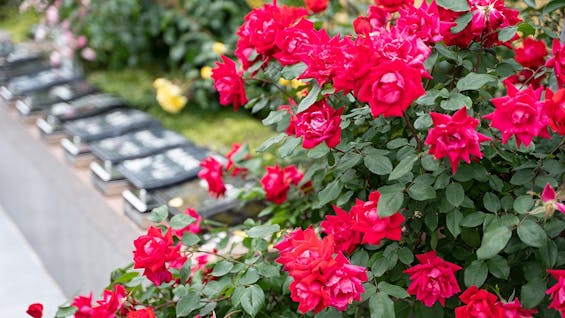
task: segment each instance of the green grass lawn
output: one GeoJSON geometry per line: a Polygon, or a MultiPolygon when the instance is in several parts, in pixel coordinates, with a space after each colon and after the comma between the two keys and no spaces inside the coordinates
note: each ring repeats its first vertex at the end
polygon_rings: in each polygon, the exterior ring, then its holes
{"type": "Polygon", "coordinates": [[[35,24],[39,22],[41,15],[37,13],[32,9],[27,11],[23,13],[19,13],[18,9],[14,7],[8,6],[0,6],[0,28],[10,33],[13,41],[18,42],[25,41],[28,37],[31,27],[35,24]]]}
{"type": "Polygon", "coordinates": [[[115,94],[123,98],[134,106],[148,112],[160,120],[165,127],[179,132],[197,144],[205,146],[220,153],[224,153],[231,148],[233,142],[248,143],[253,149],[275,133],[270,128],[262,125],[260,121],[252,117],[244,111],[234,112],[232,107],[227,107],[217,111],[207,111],[197,108],[191,108],[190,103],[178,114],[169,114],[162,110],[155,99],[155,91],[152,85],[153,80],[164,75],[160,71],[137,68],[132,68],[124,70],[104,70],[90,72],[87,79],[107,92],[115,94]]]}

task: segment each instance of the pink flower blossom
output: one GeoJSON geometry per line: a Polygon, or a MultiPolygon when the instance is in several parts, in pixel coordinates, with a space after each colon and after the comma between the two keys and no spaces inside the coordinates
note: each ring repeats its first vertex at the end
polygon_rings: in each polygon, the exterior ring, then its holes
{"type": "Polygon", "coordinates": [[[362,233],[358,231],[352,230],[355,224],[355,220],[352,214],[334,205],[333,208],[335,215],[327,215],[325,220],[321,222],[321,227],[323,232],[334,237],[335,245],[335,250],[351,254],[356,247],[362,242],[362,233]]]}
{"type": "Polygon", "coordinates": [[[225,194],[226,190],[225,184],[223,180],[223,167],[221,163],[213,157],[211,156],[200,162],[200,166],[202,169],[198,174],[198,178],[205,180],[208,186],[208,190],[211,196],[217,198],[221,197],[225,194]]]}
{"type": "Polygon", "coordinates": [[[363,236],[362,243],[365,244],[379,245],[384,238],[396,241],[399,241],[401,236],[402,231],[401,226],[405,219],[405,218],[402,214],[398,212],[388,217],[380,217],[378,214],[378,209],[377,205],[380,195],[378,191],[373,191],[369,196],[369,200],[365,202],[360,200],[357,200],[356,204],[352,207],[350,212],[353,216],[355,223],[353,227],[353,230],[361,232],[363,236]]]}
{"type": "Polygon", "coordinates": [[[547,272],[551,274],[557,281],[556,284],[546,291],[546,294],[550,295],[551,302],[548,308],[558,310],[562,316],[565,315],[565,270],[560,270],[548,269],[547,272]]]}
{"type": "Polygon", "coordinates": [[[458,293],[460,289],[454,274],[462,268],[454,263],[448,262],[437,256],[435,251],[431,251],[426,253],[417,255],[416,256],[420,263],[404,271],[404,273],[409,274],[411,282],[407,290],[409,294],[416,295],[416,299],[422,302],[425,306],[432,307],[438,300],[442,306],[445,306],[445,300],[458,293]]]}
{"type": "Polygon", "coordinates": [[[547,61],[546,66],[554,69],[554,72],[558,82],[560,88],[565,88],[565,46],[561,45],[559,39],[554,39],[552,43],[552,52],[553,56],[547,61]]]}
{"type": "Polygon", "coordinates": [[[502,135],[502,143],[506,143],[511,136],[515,136],[517,148],[523,143],[527,148],[534,137],[550,138],[547,127],[549,123],[549,119],[544,110],[544,103],[540,100],[542,89],[534,90],[530,85],[527,89],[519,90],[509,82],[505,81],[507,92],[507,96],[490,99],[495,107],[495,111],[483,117],[491,121],[491,126],[498,129],[502,135]]]}
{"type": "Polygon", "coordinates": [[[222,56],[223,64],[219,62],[216,62],[216,66],[212,71],[212,77],[214,81],[214,88],[220,93],[220,103],[225,106],[232,104],[236,112],[242,104],[248,103],[245,91],[245,86],[242,77],[242,72],[237,70],[234,62],[225,56],[222,56]]]}
{"type": "Polygon", "coordinates": [[[462,160],[470,164],[470,157],[473,156],[479,158],[483,157],[480,147],[480,143],[490,140],[490,138],[484,135],[479,133],[475,130],[479,123],[477,119],[467,115],[465,106],[451,116],[434,112],[430,112],[434,126],[433,128],[429,129],[428,135],[424,143],[430,146],[429,153],[433,155],[435,159],[439,159],[448,157],[452,167],[452,171],[455,175],[459,162],[462,160]]]}

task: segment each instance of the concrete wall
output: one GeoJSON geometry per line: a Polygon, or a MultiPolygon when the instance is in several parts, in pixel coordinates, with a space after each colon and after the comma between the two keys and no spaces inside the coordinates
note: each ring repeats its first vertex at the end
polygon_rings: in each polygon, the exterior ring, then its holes
{"type": "Polygon", "coordinates": [[[0,108],[0,203],[15,222],[41,258],[48,270],[68,297],[81,293],[93,292],[97,296],[108,283],[112,269],[129,264],[132,260],[133,240],[142,232],[121,211],[121,199],[117,198],[109,200],[100,194],[90,185],[88,171],[72,168],[65,163],[58,145],[49,145],[38,137],[35,127],[20,123],[14,111],[4,107],[0,108]]]}

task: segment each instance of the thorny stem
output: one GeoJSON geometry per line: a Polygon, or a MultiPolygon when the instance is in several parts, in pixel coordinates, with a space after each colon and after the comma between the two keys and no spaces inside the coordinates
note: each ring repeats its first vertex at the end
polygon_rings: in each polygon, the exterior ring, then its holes
{"type": "Polygon", "coordinates": [[[406,112],[403,112],[403,116],[405,120],[407,125],[411,131],[412,134],[416,140],[417,144],[418,151],[421,152],[423,148],[422,142],[412,124],[406,112]]]}

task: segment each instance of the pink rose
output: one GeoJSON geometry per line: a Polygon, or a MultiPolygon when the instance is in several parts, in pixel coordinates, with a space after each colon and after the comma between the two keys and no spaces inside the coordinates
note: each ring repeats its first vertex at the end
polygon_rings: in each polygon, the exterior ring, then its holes
{"type": "Polygon", "coordinates": [[[527,309],[523,308],[521,303],[520,303],[519,299],[515,298],[512,302],[504,303],[500,304],[504,310],[503,318],[533,318],[533,315],[537,313],[537,309],[527,309]]]}
{"type": "Polygon", "coordinates": [[[341,115],[344,109],[343,107],[337,110],[328,105],[325,100],[321,100],[308,108],[307,110],[297,114],[294,123],[294,130],[297,137],[303,137],[303,147],[306,149],[311,149],[323,142],[331,149],[339,144],[341,136],[341,130],[340,126],[341,120],[341,115]]]}
{"type": "Polygon", "coordinates": [[[217,198],[221,197],[225,194],[226,188],[224,182],[222,178],[223,174],[223,167],[221,163],[211,156],[199,163],[202,168],[202,170],[198,173],[198,177],[206,181],[208,186],[208,190],[211,196],[217,198]]]}
{"type": "Polygon", "coordinates": [[[554,285],[549,289],[546,292],[551,300],[551,302],[548,308],[558,310],[562,316],[565,315],[565,270],[560,270],[548,269],[547,272],[551,274],[557,281],[555,285],[554,285]]]}
{"type": "Polygon", "coordinates": [[[502,135],[502,143],[506,143],[512,136],[515,136],[517,148],[523,143],[527,148],[534,137],[550,138],[547,127],[549,123],[549,119],[544,110],[544,102],[540,101],[541,93],[541,88],[534,90],[530,85],[527,89],[519,90],[513,85],[507,81],[504,82],[507,89],[507,96],[490,99],[495,107],[494,112],[483,117],[491,122],[491,126],[499,130],[502,135]]]}
{"type": "MultiPolygon", "coordinates": [[[[237,143],[233,143],[232,146],[231,150],[226,154],[227,161],[225,167],[227,171],[231,173],[232,176],[235,176],[240,175],[245,176],[249,169],[245,168],[236,166],[233,160],[233,156],[240,150],[241,146],[241,145],[237,143]]],[[[248,155],[243,159],[248,159],[251,157],[248,155]]]]}
{"type": "Polygon", "coordinates": [[[554,39],[552,45],[552,52],[553,56],[547,61],[546,66],[554,69],[554,72],[558,82],[560,88],[565,87],[565,46],[562,46],[559,39],[554,39]]]}
{"type": "Polygon", "coordinates": [[[475,156],[479,158],[483,157],[480,148],[480,143],[490,140],[490,138],[484,135],[479,133],[475,130],[479,123],[477,119],[467,115],[465,106],[452,116],[431,112],[430,113],[433,121],[434,127],[429,130],[428,135],[424,143],[430,146],[429,153],[434,155],[435,160],[448,157],[452,167],[452,171],[455,175],[459,162],[462,160],[470,164],[470,157],[475,156]]]}
{"type": "Polygon", "coordinates": [[[462,268],[454,263],[448,262],[437,256],[435,251],[431,251],[426,253],[417,255],[416,256],[420,264],[411,267],[403,272],[410,275],[411,283],[407,290],[409,294],[416,295],[416,299],[422,302],[426,307],[432,307],[438,300],[442,306],[445,306],[445,300],[458,293],[460,289],[454,274],[462,268]]]}
{"type": "Polygon", "coordinates": [[[232,104],[235,110],[237,111],[239,107],[247,102],[244,83],[242,77],[242,72],[237,71],[235,63],[224,55],[223,54],[222,59],[225,63],[216,62],[216,67],[212,71],[212,77],[214,81],[214,86],[220,95],[220,103],[225,106],[232,104]]]}
{"type": "Polygon", "coordinates": [[[334,237],[335,243],[335,250],[351,254],[356,247],[361,243],[362,237],[362,233],[354,230],[355,220],[352,214],[345,211],[334,205],[333,208],[336,215],[326,215],[326,219],[320,223],[323,232],[334,237]]]}
{"type": "Polygon", "coordinates": [[[412,0],[375,0],[375,5],[389,12],[394,12],[399,10],[399,9],[414,5],[414,1],[412,0]]]}
{"type": "Polygon", "coordinates": [[[400,17],[397,21],[397,27],[402,30],[404,30],[410,34],[414,34],[420,39],[427,44],[435,43],[440,41],[444,38],[441,33],[441,27],[438,9],[436,2],[434,1],[429,5],[427,1],[423,1],[420,7],[409,6],[406,8],[400,10],[400,17]]]}
{"type": "Polygon", "coordinates": [[[59,13],[57,7],[53,6],[49,6],[46,11],[45,13],[46,15],[46,19],[47,23],[53,25],[57,23],[59,19],[59,13]]]}
{"type": "Polygon", "coordinates": [[[86,60],[90,61],[94,61],[95,60],[97,56],[96,51],[89,47],[85,47],[81,52],[81,56],[86,60]]]}
{"type": "Polygon", "coordinates": [[[366,269],[365,267],[358,266],[350,264],[348,260],[339,252],[336,258],[337,265],[334,266],[334,271],[327,281],[326,284],[329,290],[329,301],[331,306],[341,311],[346,310],[348,305],[355,301],[361,301],[361,295],[364,291],[363,283],[368,280],[366,269]]]}
{"type": "Polygon", "coordinates": [[[386,117],[396,116],[397,117],[402,117],[403,113],[414,100],[425,93],[421,80],[420,70],[407,66],[405,63],[398,61],[384,62],[378,67],[373,70],[361,83],[356,92],[357,98],[363,102],[368,102],[374,117],[382,115],[386,117]]]}
{"type": "Polygon", "coordinates": [[[77,318],[91,318],[93,312],[92,303],[92,293],[90,293],[89,296],[78,296],[74,298],[72,304],[71,302],[71,306],[77,307],[77,311],[75,313],[74,317],[77,318]]]}

